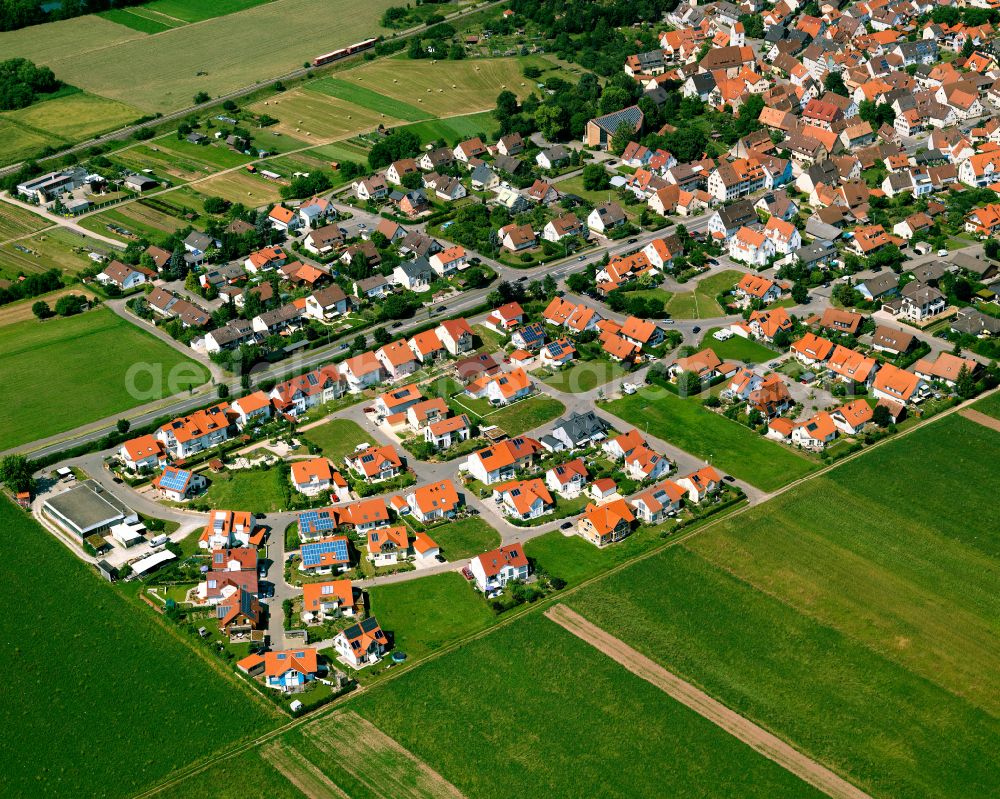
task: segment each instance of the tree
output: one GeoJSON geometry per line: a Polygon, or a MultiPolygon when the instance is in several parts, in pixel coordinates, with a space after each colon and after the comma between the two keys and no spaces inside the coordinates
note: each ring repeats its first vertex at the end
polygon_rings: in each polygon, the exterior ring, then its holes
{"type": "Polygon", "coordinates": [[[229,206],[229,202],[220,197],[210,196],[203,201],[203,207],[206,213],[217,215],[225,213],[229,206]]]}
{"type": "Polygon", "coordinates": [[[228,386],[224,383],[219,383],[217,387],[217,397],[220,399],[226,399],[229,395],[229,390],[228,386]]]}
{"type": "Polygon", "coordinates": [[[803,304],[807,302],[809,297],[807,288],[802,283],[796,283],[792,285],[791,293],[791,297],[796,304],[803,304]]]}
{"type": "Polygon", "coordinates": [[[584,189],[591,191],[598,191],[606,189],[610,186],[610,177],[607,171],[601,164],[592,163],[586,165],[583,169],[582,178],[584,189]]]}
{"type": "Polygon", "coordinates": [[[357,352],[361,352],[365,350],[366,346],[366,340],[365,336],[360,334],[355,337],[351,345],[351,349],[357,352]]]}
{"type": "Polygon", "coordinates": [[[200,91],[194,95],[193,100],[195,105],[199,105],[206,102],[210,101],[210,97],[205,91],[200,91]]]}
{"type": "Polygon", "coordinates": [[[376,344],[381,345],[387,344],[391,340],[391,336],[388,330],[382,326],[373,330],[373,338],[376,344]]]}
{"type": "Polygon", "coordinates": [[[34,481],[32,477],[32,467],[26,456],[19,454],[11,454],[0,459],[0,480],[12,491],[16,493],[34,490],[34,481]]]}
{"type": "Polygon", "coordinates": [[[840,96],[847,97],[849,93],[842,76],[839,72],[830,71],[824,80],[824,89],[840,96]]]}
{"type": "Polygon", "coordinates": [[[963,365],[957,377],[955,389],[957,395],[963,399],[968,399],[974,396],[977,392],[977,388],[972,373],[966,365],[963,365]]]}
{"type": "Polygon", "coordinates": [[[548,298],[554,297],[558,289],[556,281],[551,274],[546,274],[546,275],[542,282],[543,293],[548,298]]]}
{"type": "Polygon", "coordinates": [[[129,431],[130,427],[130,422],[126,419],[123,418],[116,421],[116,427],[118,431],[121,435],[125,435],[129,431]]]}
{"type": "Polygon", "coordinates": [[[423,187],[423,176],[418,172],[411,172],[404,175],[401,180],[403,186],[408,189],[413,190],[419,189],[423,187]]]}
{"type": "Polygon", "coordinates": [[[39,319],[45,319],[52,316],[53,312],[47,303],[43,301],[38,301],[32,304],[32,313],[39,319]]]}
{"type": "Polygon", "coordinates": [[[58,299],[55,305],[55,312],[61,316],[65,317],[81,313],[88,302],[82,295],[70,294],[58,299]]]}
{"type": "Polygon", "coordinates": [[[892,423],[891,414],[887,406],[879,404],[874,408],[873,413],[872,420],[878,427],[883,428],[887,427],[892,423]]]}
{"type": "Polygon", "coordinates": [[[613,136],[609,145],[609,149],[617,155],[621,155],[632,139],[634,131],[633,127],[626,122],[622,122],[618,127],[613,136]]]}
{"type": "Polygon", "coordinates": [[[984,252],[987,257],[991,259],[997,259],[1000,254],[1000,242],[996,239],[988,239],[984,245],[984,252]]]}
{"type": "Polygon", "coordinates": [[[605,90],[601,97],[599,105],[599,112],[602,114],[609,114],[631,105],[632,97],[625,89],[615,86],[611,86],[605,90]]]}

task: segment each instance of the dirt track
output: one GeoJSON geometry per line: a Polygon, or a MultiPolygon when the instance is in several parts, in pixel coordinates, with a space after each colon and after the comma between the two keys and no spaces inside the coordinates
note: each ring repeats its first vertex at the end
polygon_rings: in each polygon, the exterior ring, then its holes
{"type": "Polygon", "coordinates": [[[819,790],[836,799],[872,799],[869,795],[844,780],[825,767],[799,752],[780,739],[720,703],[696,687],[674,675],[652,660],[590,622],[565,605],[556,605],[544,612],[547,617],[664,692],[819,790]]]}
{"type": "Polygon", "coordinates": [[[958,414],[971,421],[998,432],[1000,432],[1000,420],[971,408],[960,410],[958,414]]]}

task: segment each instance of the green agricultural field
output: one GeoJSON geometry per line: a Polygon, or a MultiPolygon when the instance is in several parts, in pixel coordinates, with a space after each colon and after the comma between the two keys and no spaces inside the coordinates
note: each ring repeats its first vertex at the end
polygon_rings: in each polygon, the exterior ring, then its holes
{"type": "Polygon", "coordinates": [[[653,386],[642,389],[636,394],[602,404],[608,411],[631,424],[692,454],[710,461],[713,465],[766,491],[770,491],[801,477],[817,467],[817,463],[792,450],[760,436],[745,426],[703,408],[697,398],[681,398],[659,387],[653,386]]]}
{"type": "Polygon", "coordinates": [[[284,472],[290,467],[281,464],[270,469],[236,470],[209,476],[210,484],[201,500],[214,507],[251,511],[255,513],[272,512],[285,509],[289,504],[289,496],[284,472]]]}
{"type": "Polygon", "coordinates": [[[158,15],[145,12],[141,6],[129,8],[116,8],[101,12],[99,16],[106,20],[146,34],[156,34],[185,24],[179,20],[175,21],[162,15],[158,15]]]}
{"type": "Polygon", "coordinates": [[[21,271],[27,274],[46,271],[53,268],[58,268],[70,274],[74,274],[95,265],[87,254],[94,249],[110,249],[107,244],[90,239],[64,228],[53,228],[0,246],[0,277],[14,280],[21,271]]]}
{"type": "Polygon", "coordinates": [[[328,161],[344,161],[367,162],[368,148],[352,141],[342,140],[312,148],[309,153],[328,161]]]}
{"type": "Polygon", "coordinates": [[[556,799],[590,794],[606,797],[663,796],[675,797],[817,797],[817,793],[783,770],[547,619],[536,614],[467,644],[357,698],[351,706],[469,796],[544,796],[556,799]]]}
{"type": "Polygon", "coordinates": [[[26,129],[7,120],[0,116],[0,164],[13,163],[30,157],[45,147],[56,144],[60,141],[55,137],[38,131],[26,129]]]}
{"type": "Polygon", "coordinates": [[[0,202],[0,240],[4,240],[25,235],[51,225],[49,221],[21,207],[4,202],[0,202]]]}
{"type": "Polygon", "coordinates": [[[253,748],[234,756],[220,760],[198,775],[167,787],[155,794],[156,799],[246,799],[255,790],[269,799],[302,799],[303,793],[296,788],[264,758],[260,748],[253,748]]]}
{"type": "Polygon", "coordinates": [[[990,506],[993,482],[968,476],[992,474],[999,434],[954,415],[891,441],[778,498],[709,529],[689,541],[590,586],[569,601],[581,613],[831,767],[875,796],[974,796],[988,794],[998,766],[994,742],[1000,732],[997,637],[1000,632],[1000,599],[994,591],[1000,577],[1000,543],[990,514],[956,511],[990,506]]]}
{"type": "Polygon", "coordinates": [[[188,221],[161,212],[138,201],[113,207],[81,220],[80,224],[87,229],[128,243],[128,237],[108,227],[112,225],[153,241],[161,241],[168,235],[190,224],[188,221]]]}
{"type": "Polygon", "coordinates": [[[171,134],[154,140],[153,145],[166,151],[177,154],[188,160],[201,162],[213,168],[209,171],[216,171],[244,165],[253,159],[240,152],[235,151],[226,145],[215,142],[204,144],[194,144],[183,139],[178,139],[175,134],[171,134]]]}
{"type": "Polygon", "coordinates": [[[240,685],[229,669],[192,651],[179,635],[146,606],[126,596],[135,592],[109,586],[48,533],[5,499],[0,499],[0,555],[10,571],[0,587],[0,601],[3,605],[3,639],[9,643],[5,659],[10,671],[0,702],[0,714],[17,734],[4,736],[4,795],[13,796],[77,797],[82,796],[128,797],[192,762],[247,737],[255,736],[278,725],[278,715],[262,700],[240,685]],[[40,592],[33,575],[44,562],[46,589],[40,592]],[[115,763],[114,778],[109,780],[108,762],[115,763]],[[204,713],[212,707],[225,709],[225,713],[204,713]],[[99,743],[101,757],[94,757],[94,747],[99,743]]]}
{"type": "Polygon", "coordinates": [[[710,348],[723,360],[741,361],[748,363],[761,363],[771,360],[780,354],[770,349],[751,339],[746,339],[739,336],[734,336],[724,341],[715,340],[711,335],[721,328],[711,328],[703,336],[698,348],[710,348]]]}
{"type": "Polygon", "coordinates": [[[469,558],[498,547],[501,542],[500,534],[480,517],[471,517],[450,522],[430,530],[428,534],[440,547],[443,557],[453,562],[469,558]]]}
{"type": "Polygon", "coordinates": [[[405,652],[410,658],[419,658],[453,641],[486,628],[498,619],[481,594],[477,593],[460,574],[450,572],[376,587],[369,589],[370,612],[377,617],[382,628],[394,637],[394,649],[405,652]]]}
{"type": "Polygon", "coordinates": [[[422,142],[427,143],[434,141],[443,140],[452,147],[461,141],[483,133],[488,135],[498,129],[498,123],[489,111],[477,113],[455,116],[415,123],[403,127],[418,136],[422,142]]]}
{"type": "Polygon", "coordinates": [[[111,155],[110,159],[116,164],[137,171],[150,169],[159,177],[170,177],[173,183],[184,182],[214,174],[217,170],[205,162],[189,158],[182,158],[178,154],[163,150],[154,144],[139,144],[111,155]]]}
{"type": "Polygon", "coordinates": [[[56,434],[203,383],[209,378],[206,369],[106,309],[97,309],[74,317],[22,322],[0,328],[0,399],[7,410],[0,418],[0,450],[56,434]],[[45,373],[45,390],[39,390],[39,369],[45,373]],[[128,372],[137,366],[133,382],[128,372]]]}
{"type": "MultiPolygon", "coordinates": [[[[538,395],[489,413],[483,418],[482,425],[496,425],[512,436],[520,435],[555,419],[565,411],[565,406],[557,400],[550,397],[538,395]]],[[[462,398],[463,404],[468,398],[462,398]]]]}
{"type": "Polygon", "coordinates": [[[429,119],[433,115],[425,110],[417,108],[402,100],[396,99],[344,79],[333,77],[325,77],[307,84],[309,90],[337,98],[368,109],[377,113],[403,120],[413,122],[429,119]]]}
{"type": "Polygon", "coordinates": [[[351,420],[343,419],[333,419],[303,432],[301,436],[320,448],[324,456],[333,461],[335,465],[342,468],[344,458],[354,452],[357,446],[363,443],[376,444],[376,439],[351,420]]]}
{"type": "Polygon", "coordinates": [[[629,374],[620,364],[610,361],[597,360],[588,362],[574,362],[571,366],[556,371],[549,377],[543,378],[544,382],[556,390],[568,393],[584,393],[629,374]]]}
{"type": "Polygon", "coordinates": [[[82,92],[75,92],[34,104],[21,110],[5,112],[1,115],[4,120],[14,125],[65,141],[73,142],[123,127],[139,117],[143,112],[124,103],[82,92]]]}
{"type": "Polygon", "coordinates": [[[102,12],[100,16],[143,32],[152,33],[193,22],[197,22],[234,13],[248,9],[272,0],[214,0],[208,5],[202,0],[154,0],[154,2],[131,8],[102,12]],[[144,21],[151,21],[153,25],[144,25],[144,21]]]}
{"type": "Polygon", "coordinates": [[[975,403],[975,409],[981,412],[996,418],[1000,418],[1000,392],[996,392],[991,395],[975,403]]]}

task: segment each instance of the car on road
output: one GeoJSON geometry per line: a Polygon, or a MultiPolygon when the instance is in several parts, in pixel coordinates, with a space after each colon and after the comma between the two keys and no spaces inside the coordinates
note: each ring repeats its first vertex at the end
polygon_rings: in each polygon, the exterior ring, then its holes
{"type": "Polygon", "coordinates": [[[630,238],[627,243],[630,244],[634,244],[638,242],[638,239],[636,238],[630,238]]]}
{"type": "Polygon", "coordinates": [[[564,530],[570,529],[573,527],[573,523],[569,521],[568,521],[559,526],[561,530],[564,530]]]}
{"type": "Polygon", "coordinates": [[[660,320],[664,323],[662,324],[671,325],[675,324],[675,320],[671,318],[660,320]]]}
{"type": "Polygon", "coordinates": [[[529,279],[528,278],[527,276],[522,276],[518,278],[516,282],[525,282],[529,279]]]}
{"type": "Polygon", "coordinates": [[[731,483],[734,483],[735,481],[734,477],[730,475],[727,475],[723,477],[724,481],[731,483]]]}
{"type": "Polygon", "coordinates": [[[443,305],[437,308],[435,312],[437,313],[441,313],[447,310],[447,306],[443,305]]]}
{"type": "Polygon", "coordinates": [[[473,257],[469,259],[469,263],[474,265],[478,265],[481,264],[481,259],[477,257],[473,257]]]}
{"type": "Polygon", "coordinates": [[[367,227],[366,223],[362,222],[361,221],[358,225],[359,229],[366,229],[367,227]]]}
{"type": "Polygon", "coordinates": [[[340,343],[339,350],[344,350],[348,349],[350,345],[348,343],[345,342],[341,344],[340,343]]]}
{"type": "Polygon", "coordinates": [[[940,257],[945,257],[948,255],[949,251],[945,248],[937,250],[937,256],[940,257]]]}
{"type": "Polygon", "coordinates": [[[707,263],[712,266],[714,266],[718,265],[719,261],[717,259],[713,258],[707,258],[707,263]]]}
{"type": "Polygon", "coordinates": [[[397,329],[403,327],[403,323],[398,321],[394,323],[393,322],[392,327],[393,329],[397,329]]]}
{"type": "Polygon", "coordinates": [[[692,333],[697,333],[701,332],[701,327],[696,325],[692,329],[692,333]]]}
{"type": "Polygon", "coordinates": [[[578,263],[579,262],[581,262],[585,260],[585,256],[582,255],[577,258],[578,263]]]}

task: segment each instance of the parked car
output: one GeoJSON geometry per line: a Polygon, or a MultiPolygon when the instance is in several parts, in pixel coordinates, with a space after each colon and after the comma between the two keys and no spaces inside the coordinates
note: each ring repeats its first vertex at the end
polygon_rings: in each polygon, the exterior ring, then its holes
{"type": "Polygon", "coordinates": [[[727,482],[732,483],[734,483],[735,481],[734,477],[730,475],[727,475],[722,478],[727,482]]]}
{"type": "Polygon", "coordinates": [[[573,523],[569,521],[563,523],[560,527],[561,530],[565,530],[570,529],[573,527],[573,523]]]}
{"type": "Polygon", "coordinates": [[[946,257],[949,253],[949,251],[945,248],[937,250],[937,256],[940,257],[946,257]]]}
{"type": "Polygon", "coordinates": [[[627,243],[630,244],[634,244],[638,242],[638,239],[636,238],[630,238],[627,243]]]}
{"type": "Polygon", "coordinates": [[[694,333],[698,333],[702,331],[701,330],[700,326],[695,325],[692,329],[693,334],[694,333]]]}

